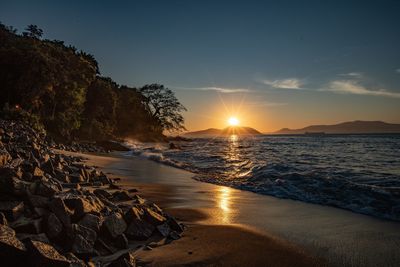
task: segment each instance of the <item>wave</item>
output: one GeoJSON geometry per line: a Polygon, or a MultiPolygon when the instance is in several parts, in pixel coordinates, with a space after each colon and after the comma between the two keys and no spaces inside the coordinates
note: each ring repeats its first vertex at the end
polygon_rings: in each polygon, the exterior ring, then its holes
{"type": "Polygon", "coordinates": [[[132,149],[130,154],[195,173],[194,179],[205,182],[233,187],[239,189],[272,196],[337,207],[382,218],[400,221],[400,178],[397,171],[400,162],[392,153],[398,153],[376,144],[360,146],[359,150],[346,153],[339,147],[348,147],[349,140],[324,140],[332,146],[329,150],[324,150],[317,153],[310,151],[309,147],[318,147],[317,144],[307,145],[295,139],[285,140],[255,140],[242,140],[237,144],[232,144],[225,140],[206,140],[193,141],[188,144],[182,144],[183,150],[170,149],[164,144],[140,143],[130,143],[126,144],[132,149]],[[378,161],[373,168],[368,168],[368,159],[365,155],[365,147],[374,153],[382,153],[382,158],[374,156],[374,161],[378,161]],[[331,148],[339,145],[337,150],[331,148]],[[388,166],[393,166],[391,170],[388,166]]]}

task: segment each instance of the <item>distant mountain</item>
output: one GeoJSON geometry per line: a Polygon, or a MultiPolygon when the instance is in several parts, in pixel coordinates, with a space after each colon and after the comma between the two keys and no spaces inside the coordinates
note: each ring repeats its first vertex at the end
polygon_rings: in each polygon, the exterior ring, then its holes
{"type": "Polygon", "coordinates": [[[197,137],[218,136],[239,135],[260,135],[261,133],[255,129],[250,127],[231,126],[226,128],[222,129],[211,128],[204,130],[190,132],[183,134],[186,136],[197,137]]]}
{"type": "Polygon", "coordinates": [[[345,134],[354,133],[400,133],[400,124],[395,124],[387,123],[380,121],[354,121],[350,122],[345,122],[333,125],[314,125],[299,129],[292,129],[284,128],[274,133],[279,134],[295,134],[314,133],[323,132],[329,134],[337,134],[341,133],[345,134]]]}

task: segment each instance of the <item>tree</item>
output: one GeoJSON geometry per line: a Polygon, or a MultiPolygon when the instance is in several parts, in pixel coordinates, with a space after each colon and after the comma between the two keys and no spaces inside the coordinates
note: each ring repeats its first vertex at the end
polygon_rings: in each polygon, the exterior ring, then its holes
{"type": "Polygon", "coordinates": [[[173,92],[169,89],[159,84],[151,84],[143,86],[140,90],[144,97],[144,102],[153,119],[158,121],[163,130],[170,131],[175,131],[186,130],[184,126],[184,119],[181,112],[188,110],[178,101],[173,92]]]}
{"type": "Polygon", "coordinates": [[[29,37],[37,39],[39,39],[41,38],[43,34],[43,30],[41,29],[36,25],[29,24],[31,25],[28,25],[25,32],[23,32],[23,34],[25,37],[29,37]]]}

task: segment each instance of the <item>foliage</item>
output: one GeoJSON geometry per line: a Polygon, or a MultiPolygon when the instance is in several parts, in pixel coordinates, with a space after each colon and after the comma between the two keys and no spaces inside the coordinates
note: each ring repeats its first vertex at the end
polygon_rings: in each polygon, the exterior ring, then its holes
{"type": "MultiPolygon", "coordinates": [[[[161,138],[163,131],[184,129],[181,112],[186,110],[178,101],[171,90],[159,84],[146,85],[139,90],[125,86],[119,86],[110,78],[101,77],[98,64],[94,56],[58,40],[42,40],[43,31],[35,25],[28,25],[22,35],[18,35],[14,28],[0,23],[0,86],[1,91],[0,106],[18,106],[18,112],[23,112],[36,119],[39,124],[44,125],[47,131],[55,137],[71,139],[77,137],[93,139],[103,139],[112,137],[141,136],[149,136],[161,138]]],[[[27,115],[22,116],[27,119],[27,115]]]]}
{"type": "Polygon", "coordinates": [[[162,128],[169,131],[178,130],[186,130],[184,126],[184,119],[181,113],[182,111],[186,111],[186,109],[177,99],[172,91],[162,85],[158,84],[149,84],[151,85],[146,85],[141,88],[140,91],[144,96],[145,102],[147,109],[150,113],[153,118],[158,121],[162,128]]]}

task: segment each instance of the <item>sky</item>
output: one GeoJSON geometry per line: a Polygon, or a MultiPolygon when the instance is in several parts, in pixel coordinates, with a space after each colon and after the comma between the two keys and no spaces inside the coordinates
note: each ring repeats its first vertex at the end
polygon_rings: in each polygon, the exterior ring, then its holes
{"type": "Polygon", "coordinates": [[[29,24],[35,24],[44,30],[44,38],[62,40],[94,55],[98,61],[102,75],[112,77],[117,83],[138,87],[151,83],[160,83],[172,89],[188,110],[184,115],[188,130],[198,130],[212,127],[221,128],[227,126],[228,117],[236,116],[242,125],[254,127],[263,132],[271,132],[284,127],[299,128],[312,124],[329,124],[354,120],[379,120],[400,124],[400,1],[232,1],[18,1],[0,0],[0,21],[4,24],[13,26],[21,31],[29,24]]]}

